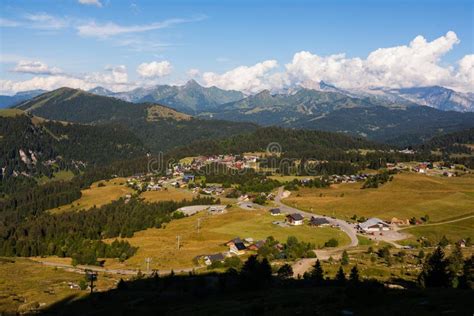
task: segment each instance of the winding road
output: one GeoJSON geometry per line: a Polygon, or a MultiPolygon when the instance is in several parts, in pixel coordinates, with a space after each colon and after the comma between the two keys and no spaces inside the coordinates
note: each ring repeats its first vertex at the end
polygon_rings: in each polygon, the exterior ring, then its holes
{"type": "MultiPolygon", "coordinates": [[[[331,257],[338,259],[344,250],[349,248],[356,247],[358,244],[357,231],[354,225],[342,220],[303,211],[285,204],[281,202],[284,192],[284,187],[279,187],[278,192],[274,200],[275,204],[280,208],[281,212],[287,214],[297,213],[307,218],[311,218],[311,216],[322,217],[328,220],[331,225],[337,226],[348,235],[351,241],[350,244],[342,247],[326,249],[315,250],[318,259],[325,260],[331,257]]],[[[297,261],[292,265],[294,277],[300,277],[314,265],[316,258],[304,258],[297,261]]]]}
{"type": "Polygon", "coordinates": [[[294,208],[282,203],[281,200],[283,197],[284,188],[280,187],[274,201],[278,206],[280,208],[281,212],[287,214],[298,213],[307,218],[311,218],[311,216],[322,217],[328,220],[331,225],[337,226],[344,232],[348,235],[352,242],[347,246],[339,248],[339,250],[345,248],[354,247],[358,245],[357,231],[354,225],[342,220],[307,212],[294,208]]]}

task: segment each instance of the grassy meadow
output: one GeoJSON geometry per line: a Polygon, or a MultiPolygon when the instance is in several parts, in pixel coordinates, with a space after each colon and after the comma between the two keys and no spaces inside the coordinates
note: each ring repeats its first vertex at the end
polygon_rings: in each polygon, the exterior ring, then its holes
{"type": "Polygon", "coordinates": [[[51,210],[52,213],[58,213],[70,211],[88,210],[94,206],[100,207],[101,206],[110,203],[115,200],[117,200],[122,197],[135,191],[125,185],[127,179],[123,178],[115,178],[108,181],[104,180],[93,183],[88,189],[82,190],[82,194],[81,198],[67,205],[64,205],[51,210]],[[100,182],[105,186],[98,186],[100,182]]]}
{"type": "Polygon", "coordinates": [[[153,191],[148,191],[144,192],[139,196],[148,202],[171,201],[169,200],[180,201],[185,199],[190,200],[193,198],[194,194],[190,191],[182,189],[178,189],[170,187],[168,187],[167,190],[153,191]]]}
{"type": "Polygon", "coordinates": [[[0,117],[14,117],[19,115],[23,115],[25,112],[21,110],[17,109],[0,109],[0,117]]]}
{"type": "Polygon", "coordinates": [[[464,220],[447,223],[433,224],[429,224],[417,226],[410,227],[403,230],[404,233],[408,233],[414,236],[414,237],[410,239],[417,239],[421,237],[424,237],[433,242],[438,242],[445,235],[451,242],[455,242],[461,239],[465,239],[469,237],[474,241],[474,217],[471,217],[464,220]]]}
{"type": "Polygon", "coordinates": [[[329,239],[333,237],[339,240],[340,245],[349,244],[349,239],[343,232],[333,228],[312,228],[306,225],[294,227],[282,227],[272,224],[277,218],[269,215],[265,210],[253,211],[244,211],[233,207],[227,213],[219,215],[209,215],[204,212],[168,223],[165,229],[150,229],[135,233],[134,237],[127,239],[131,245],[139,247],[137,253],[123,264],[110,260],[106,263],[106,267],[123,268],[145,268],[145,257],[151,257],[153,261],[149,267],[156,269],[184,268],[193,266],[192,259],[199,255],[216,253],[229,250],[223,244],[227,241],[238,236],[242,238],[251,237],[255,240],[262,239],[272,236],[284,243],[288,236],[294,235],[300,240],[313,243],[320,247],[329,239]],[[177,235],[181,237],[181,249],[177,249],[177,235]],[[197,232],[197,224],[199,218],[201,224],[200,233],[197,232]]]}
{"type": "Polygon", "coordinates": [[[437,222],[447,220],[451,218],[467,216],[474,213],[474,175],[468,175],[452,178],[422,175],[411,173],[402,173],[395,176],[393,181],[382,185],[376,189],[361,189],[362,183],[344,184],[333,185],[329,188],[320,189],[310,188],[302,188],[298,191],[292,192],[289,198],[282,200],[286,204],[318,214],[332,215],[344,219],[348,219],[354,215],[368,217],[379,217],[386,220],[396,217],[401,219],[410,218],[414,216],[418,218],[428,213],[431,222],[437,222]]]}
{"type": "Polygon", "coordinates": [[[71,180],[74,176],[74,174],[72,171],[66,170],[62,170],[54,173],[52,178],[47,178],[49,177],[44,176],[38,179],[38,183],[41,185],[52,181],[67,181],[71,180]]]}
{"type": "MultiPolygon", "coordinates": [[[[70,296],[81,297],[89,292],[69,288],[68,281],[79,285],[79,281],[84,279],[84,275],[55,268],[41,265],[30,260],[19,258],[0,258],[0,314],[2,312],[14,314],[21,308],[34,305],[44,307],[70,296]]],[[[116,282],[116,278],[100,274],[98,278],[97,289],[102,290],[109,289],[115,286],[116,282]]]]}

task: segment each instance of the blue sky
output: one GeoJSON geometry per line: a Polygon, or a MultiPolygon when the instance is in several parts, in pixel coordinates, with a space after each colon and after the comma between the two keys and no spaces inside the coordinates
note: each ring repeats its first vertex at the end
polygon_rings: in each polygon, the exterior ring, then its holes
{"type": "MultiPolygon", "coordinates": [[[[401,86],[401,80],[394,77],[399,71],[393,66],[381,71],[379,60],[385,62],[387,56],[399,51],[389,51],[367,66],[365,61],[370,54],[380,48],[393,48],[407,46],[419,35],[428,43],[446,37],[449,43],[416,48],[416,52],[434,50],[436,57],[418,57],[428,59],[423,68],[404,74],[408,85],[441,84],[469,91],[472,78],[469,73],[472,68],[474,13],[472,1],[234,1],[196,1],[58,0],[42,1],[0,0],[2,9],[0,13],[1,92],[10,93],[26,88],[53,88],[61,84],[87,88],[94,84],[103,85],[115,90],[127,90],[139,85],[162,83],[181,83],[192,77],[204,84],[255,92],[263,88],[277,89],[297,84],[311,86],[323,79],[347,88],[358,88],[369,86],[401,86]],[[370,67],[371,81],[359,82],[353,87],[348,83],[351,72],[355,74],[370,67]],[[389,70],[393,79],[385,81],[374,74],[389,70]],[[414,73],[428,72],[427,78],[417,78],[414,73]],[[295,61],[295,53],[308,52],[303,56],[295,61]],[[327,58],[344,52],[344,58],[327,58]],[[363,60],[364,66],[357,67],[358,59],[363,60]],[[337,76],[333,72],[343,72],[345,77],[337,76]],[[328,63],[333,63],[335,68],[327,68],[328,63]],[[275,61],[258,66],[266,61],[275,61]]],[[[425,63],[423,59],[405,68],[425,63]]],[[[400,53],[400,59],[406,59],[405,53],[400,53]]]]}

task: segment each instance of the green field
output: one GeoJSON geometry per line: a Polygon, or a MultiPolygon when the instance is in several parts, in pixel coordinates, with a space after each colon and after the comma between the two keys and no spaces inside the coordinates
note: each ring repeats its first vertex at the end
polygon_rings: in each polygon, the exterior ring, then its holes
{"type": "Polygon", "coordinates": [[[52,213],[58,213],[72,211],[87,210],[95,206],[99,207],[125,196],[126,194],[130,194],[134,192],[134,190],[126,186],[125,187],[126,178],[116,178],[108,181],[99,181],[94,183],[87,189],[81,191],[82,195],[81,198],[67,205],[64,205],[51,210],[52,213]],[[98,186],[100,182],[105,186],[98,186]]]}
{"type": "Polygon", "coordinates": [[[348,219],[354,215],[368,217],[376,216],[386,220],[396,217],[400,219],[410,218],[414,216],[418,218],[428,213],[432,222],[441,221],[474,213],[474,175],[468,175],[452,178],[433,176],[420,175],[412,173],[403,173],[395,176],[394,180],[383,185],[376,189],[361,189],[362,183],[332,185],[330,188],[320,189],[303,188],[298,191],[293,192],[289,198],[282,200],[286,204],[318,214],[333,215],[340,218],[348,219]]]}
{"type": "Polygon", "coordinates": [[[49,177],[44,176],[38,179],[38,183],[40,184],[44,184],[53,181],[67,181],[71,180],[74,176],[73,172],[71,171],[62,170],[54,173],[52,178],[47,178],[49,177]]]}
{"type": "Polygon", "coordinates": [[[209,215],[204,212],[188,217],[170,222],[164,229],[150,229],[135,233],[134,237],[126,239],[133,245],[139,247],[137,253],[123,264],[113,260],[108,260],[105,266],[117,268],[145,268],[144,260],[148,257],[152,258],[151,269],[172,269],[193,267],[193,258],[199,255],[228,251],[224,243],[233,238],[238,237],[245,238],[250,237],[255,240],[264,239],[269,236],[273,236],[282,242],[286,242],[288,236],[295,236],[300,240],[315,243],[317,247],[332,237],[338,238],[340,245],[349,244],[349,238],[342,232],[336,229],[328,228],[312,228],[306,225],[302,226],[283,228],[270,223],[278,218],[268,215],[266,211],[246,211],[236,208],[232,208],[227,213],[219,215],[209,215]],[[181,244],[180,250],[177,249],[177,236],[180,236],[181,244]],[[197,224],[199,218],[201,231],[197,232],[197,224]]]}
{"type": "Polygon", "coordinates": [[[340,247],[350,242],[349,237],[343,232],[338,229],[327,227],[319,228],[311,227],[307,224],[300,226],[281,227],[271,223],[276,220],[282,221],[285,217],[275,217],[265,213],[253,213],[249,216],[247,211],[241,220],[229,222],[219,227],[211,228],[211,231],[239,236],[244,238],[251,237],[254,239],[264,239],[269,236],[271,236],[284,243],[289,236],[294,236],[301,240],[313,243],[319,248],[323,246],[325,242],[331,238],[335,238],[339,240],[340,247]]]}
{"type": "Polygon", "coordinates": [[[455,242],[461,239],[465,239],[469,237],[474,241],[474,217],[472,217],[467,219],[450,223],[442,224],[437,224],[416,226],[405,229],[402,231],[413,235],[417,238],[424,237],[433,242],[437,242],[445,235],[451,242],[455,242]]]}

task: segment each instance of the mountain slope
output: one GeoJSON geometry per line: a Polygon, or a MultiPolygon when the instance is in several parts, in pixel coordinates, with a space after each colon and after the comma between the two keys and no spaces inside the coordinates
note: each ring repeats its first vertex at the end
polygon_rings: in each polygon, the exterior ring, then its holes
{"type": "Polygon", "coordinates": [[[421,149],[445,152],[453,152],[470,154],[474,152],[474,128],[470,128],[465,130],[434,137],[419,146],[421,149]]]}
{"type": "Polygon", "coordinates": [[[450,111],[446,112],[423,106],[412,106],[400,109],[377,106],[378,107],[366,107],[341,109],[330,113],[324,116],[310,119],[300,120],[291,124],[296,127],[341,132],[364,137],[377,141],[401,145],[410,145],[420,143],[434,136],[474,127],[474,113],[462,113],[450,111]]]}
{"type": "Polygon", "coordinates": [[[409,101],[422,105],[429,106],[440,110],[447,111],[474,112],[474,99],[467,94],[460,93],[453,90],[438,86],[431,87],[422,87],[398,89],[392,89],[387,91],[388,94],[394,94],[409,101]]]}
{"type": "Polygon", "coordinates": [[[97,124],[119,123],[126,127],[139,137],[148,148],[154,152],[165,151],[171,148],[186,144],[193,140],[212,138],[226,137],[255,129],[256,125],[248,123],[240,123],[221,121],[212,121],[196,119],[186,114],[178,112],[170,108],[156,104],[146,103],[135,104],[114,98],[95,95],[81,90],[66,88],[60,88],[19,104],[15,107],[37,116],[53,120],[82,123],[97,124]]]}
{"type": "Polygon", "coordinates": [[[244,96],[241,92],[229,90],[223,90],[216,87],[212,87],[208,88],[200,86],[196,81],[190,80],[185,85],[181,86],[160,85],[150,88],[138,88],[128,92],[114,93],[103,88],[99,87],[93,89],[88,92],[106,96],[110,96],[130,102],[148,102],[164,104],[179,111],[190,114],[194,114],[215,109],[218,105],[242,99],[244,96]]]}
{"type": "Polygon", "coordinates": [[[12,96],[0,95],[0,108],[6,108],[16,104],[23,101],[28,100],[46,92],[45,90],[33,90],[29,91],[19,92],[12,96]]]}
{"type": "Polygon", "coordinates": [[[299,158],[311,158],[319,160],[330,159],[338,160],[345,155],[348,150],[367,149],[388,149],[389,147],[385,145],[375,143],[362,138],[357,138],[339,133],[328,132],[324,131],[304,130],[286,129],[278,127],[259,128],[252,132],[220,140],[198,141],[186,146],[175,149],[172,154],[179,157],[228,153],[241,154],[247,152],[268,152],[270,154],[282,154],[286,157],[299,158]]]}
{"type": "Polygon", "coordinates": [[[215,118],[239,121],[248,121],[263,125],[279,125],[285,127],[323,130],[348,133],[352,135],[367,137],[373,140],[398,144],[419,143],[435,135],[459,130],[474,127],[474,113],[463,113],[448,111],[441,111],[430,107],[418,105],[407,99],[402,102],[396,102],[396,98],[388,99],[371,96],[363,98],[351,97],[341,92],[329,92],[304,89],[300,89],[295,92],[288,94],[278,94],[272,95],[268,90],[238,101],[226,104],[220,107],[220,111],[209,115],[215,118]]]}
{"type": "Polygon", "coordinates": [[[207,115],[215,118],[254,122],[259,124],[268,125],[284,124],[293,127],[293,122],[320,116],[325,115],[333,111],[344,108],[363,107],[376,106],[369,101],[364,99],[353,98],[340,93],[319,91],[307,89],[300,89],[291,94],[272,94],[267,90],[261,92],[257,94],[238,101],[222,105],[218,112],[207,115]]]}
{"type": "Polygon", "coordinates": [[[0,179],[4,180],[22,174],[26,176],[50,176],[53,172],[61,170],[69,170],[78,171],[89,165],[106,165],[114,161],[123,160],[145,155],[147,151],[143,144],[134,134],[120,126],[107,124],[100,126],[65,123],[44,120],[29,116],[24,112],[17,110],[0,110],[0,179]]]}

